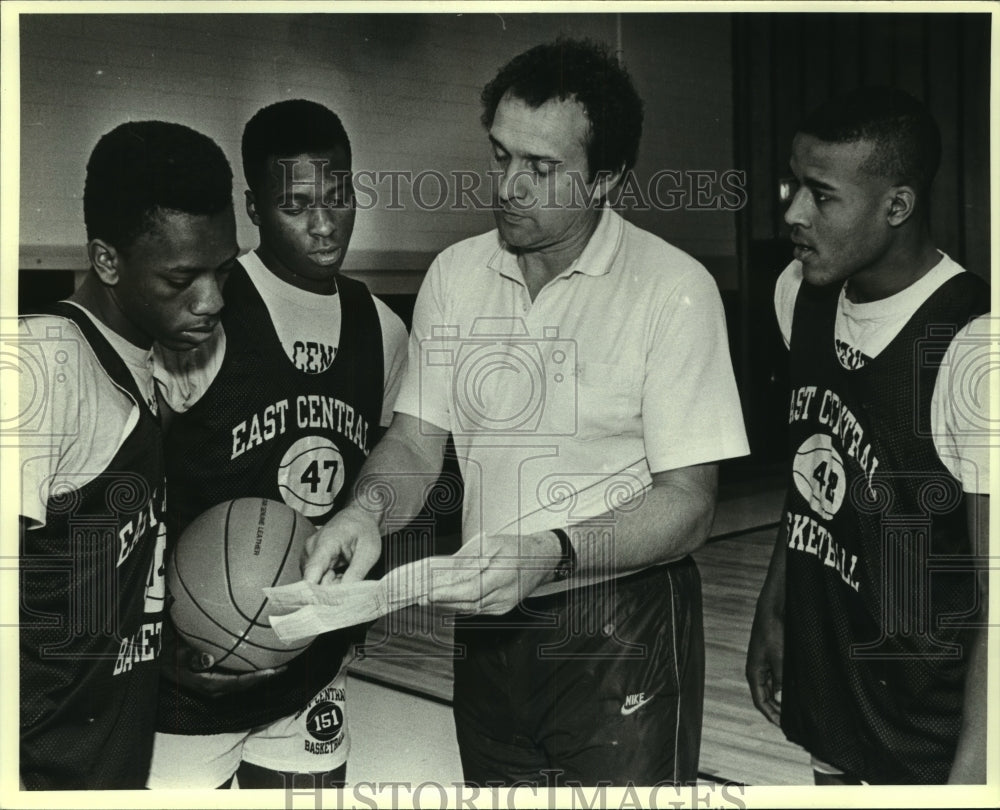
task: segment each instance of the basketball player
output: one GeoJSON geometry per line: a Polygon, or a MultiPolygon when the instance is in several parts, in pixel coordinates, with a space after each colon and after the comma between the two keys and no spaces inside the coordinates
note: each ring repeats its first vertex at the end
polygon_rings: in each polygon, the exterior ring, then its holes
{"type": "Polygon", "coordinates": [[[20,647],[20,773],[22,786],[32,789],[138,789],[144,786],[152,753],[164,593],[164,461],[151,364],[152,341],[179,350],[197,346],[210,336],[223,306],[219,283],[237,257],[230,167],[218,146],[205,136],[178,124],[149,121],[123,124],[100,138],[88,162],[83,202],[91,270],[69,300],[53,305],[47,314],[21,318],[19,348],[26,373],[21,375],[20,413],[33,415],[30,433],[22,436],[20,647]]]}
{"type": "MultiPolygon", "coordinates": [[[[350,142],[338,116],[318,103],[290,99],[259,110],[245,126],[242,143],[247,213],[260,232],[260,247],[243,257],[225,286],[225,308],[218,331],[197,352],[164,353],[158,378],[173,414],[168,443],[168,478],[173,489],[169,518],[177,531],[210,506],[235,497],[256,496],[282,500],[316,523],[326,521],[342,504],[359,468],[392,416],[392,405],[405,359],[406,332],[401,320],[360,283],[339,275],[355,222],[350,142]]],[[[323,636],[267,682],[234,694],[207,695],[186,672],[186,685],[165,681],[149,787],[227,787],[236,772],[240,788],[283,788],[292,773],[314,773],[317,786],[343,785],[350,742],[344,713],[345,659],[365,632],[363,628],[323,636]]]]}
{"type": "Polygon", "coordinates": [[[812,754],[816,784],[983,782],[985,777],[986,588],[974,573],[975,557],[987,555],[988,456],[983,435],[970,430],[979,403],[960,389],[959,365],[989,351],[989,336],[960,331],[989,305],[987,284],[935,248],[929,227],[929,190],[940,159],[940,135],[926,107],[900,90],[868,88],[828,101],[808,117],[793,140],[791,167],[798,185],[784,219],[791,225],[796,257],[778,280],[775,299],[778,320],[791,352],[790,436],[794,457],[784,519],[758,604],[747,659],[747,676],[755,706],[812,754]]]}
{"type": "Polygon", "coordinates": [[[465,780],[473,784],[678,783],[695,781],[700,741],[704,666],[700,579],[689,554],[704,543],[713,520],[718,460],[747,453],[719,293],[711,276],[693,258],[627,222],[603,201],[636,162],[643,106],[626,71],[599,45],[563,39],[533,48],[512,60],[483,90],[484,118],[497,183],[494,231],[458,243],[437,256],[419,292],[410,344],[410,360],[391,428],[363,468],[363,476],[394,487],[393,512],[369,502],[363,490],[311,540],[305,578],[319,582],[340,559],[351,559],[344,581],[361,576],[378,554],[381,523],[404,520],[421,506],[422,484],[440,471],[446,435],[453,431],[465,485],[462,559],[471,565],[436,575],[427,600],[447,610],[481,615],[460,620],[456,633],[454,712],[465,780]]]}

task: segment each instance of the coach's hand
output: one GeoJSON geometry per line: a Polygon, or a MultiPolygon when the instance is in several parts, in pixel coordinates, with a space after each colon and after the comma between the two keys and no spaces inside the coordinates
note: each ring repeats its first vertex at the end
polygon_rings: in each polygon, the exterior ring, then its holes
{"type": "Polygon", "coordinates": [[[287,667],[264,669],[251,672],[237,672],[229,670],[213,669],[216,660],[209,654],[198,651],[184,643],[168,625],[164,628],[163,641],[163,672],[165,677],[183,687],[209,697],[217,697],[233,692],[245,690],[284,671],[287,667]]]}
{"type": "Polygon", "coordinates": [[[758,604],[751,632],[748,648],[745,672],[754,705],[773,724],[780,725],[780,694],[782,683],[783,648],[784,642],[784,622],[781,614],[765,604],[763,598],[758,604]]]}
{"type": "Polygon", "coordinates": [[[362,581],[381,556],[381,540],[379,527],[371,514],[358,506],[349,505],[332,517],[329,522],[306,540],[305,551],[301,565],[303,579],[314,584],[331,584],[335,581],[345,582],[362,581]]]}
{"type": "Polygon", "coordinates": [[[456,613],[501,615],[510,611],[524,598],[528,596],[540,585],[552,579],[555,567],[561,558],[561,544],[554,533],[546,531],[530,535],[498,535],[469,542],[453,555],[457,564],[468,561],[468,565],[460,564],[435,570],[427,596],[422,601],[456,613]]]}

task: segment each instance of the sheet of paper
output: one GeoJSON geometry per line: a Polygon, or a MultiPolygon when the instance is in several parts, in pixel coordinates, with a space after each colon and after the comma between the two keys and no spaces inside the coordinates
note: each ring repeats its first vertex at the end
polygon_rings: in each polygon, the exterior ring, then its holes
{"type": "MultiPolygon", "coordinates": [[[[289,609],[289,613],[270,617],[270,623],[282,642],[293,642],[322,633],[372,621],[388,613],[416,603],[427,603],[437,573],[483,569],[491,558],[476,556],[478,536],[465,541],[461,550],[454,555],[429,557],[393,569],[382,580],[318,586],[303,581],[263,590],[276,607],[289,609]]],[[[603,487],[626,501],[641,493],[646,486],[642,474],[644,461],[640,460],[613,475],[600,477],[580,491],[603,487]],[[620,480],[620,485],[612,488],[612,482],[620,480]]],[[[499,533],[526,534],[565,525],[564,509],[554,510],[554,505],[546,505],[513,520],[499,533]]],[[[562,582],[540,586],[534,593],[540,595],[566,589],[567,585],[562,582]]],[[[584,584],[614,576],[610,574],[579,578],[574,584],[584,584]]],[[[497,556],[501,550],[493,549],[490,556],[497,556]]],[[[608,502],[608,509],[617,504],[608,502]]]]}
{"type": "Polygon", "coordinates": [[[271,615],[268,620],[280,639],[287,643],[374,620],[390,612],[422,601],[426,602],[436,576],[445,572],[465,569],[478,570],[484,563],[476,556],[439,556],[422,559],[394,569],[380,580],[318,585],[302,581],[282,586],[265,588],[264,592],[274,607],[291,611],[282,615],[271,615]]]}

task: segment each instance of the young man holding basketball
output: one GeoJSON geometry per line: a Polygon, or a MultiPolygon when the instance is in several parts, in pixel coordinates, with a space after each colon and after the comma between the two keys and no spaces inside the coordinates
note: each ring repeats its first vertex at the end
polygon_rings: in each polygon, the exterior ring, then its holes
{"type": "MultiPolygon", "coordinates": [[[[247,213],[260,231],[260,247],[243,257],[225,287],[225,307],[219,328],[205,345],[190,353],[163,352],[157,377],[173,415],[168,440],[168,476],[173,492],[168,519],[177,532],[209,507],[232,498],[254,496],[283,501],[317,524],[328,520],[342,505],[363,462],[388,423],[405,358],[406,331],[400,319],[360,283],[339,275],[355,220],[350,141],[337,115],[311,100],[289,100],[261,109],[245,126],[242,143],[247,213]]],[[[344,784],[349,741],[344,712],[345,663],[364,628],[320,636],[308,650],[262,684],[233,695],[206,696],[197,687],[198,675],[183,673],[189,686],[166,680],[160,702],[159,726],[149,787],[226,787],[236,773],[240,788],[285,788],[294,774],[311,773],[323,787],[344,784]]]]}
{"type": "Polygon", "coordinates": [[[151,757],[159,676],[164,589],[164,458],[151,365],[153,341],[175,350],[193,349],[211,336],[223,304],[219,283],[237,256],[230,167],[218,146],[205,136],[178,124],[149,121],[123,124],[101,138],[88,162],[83,202],[91,270],[75,294],[41,314],[21,318],[18,347],[27,373],[20,380],[20,413],[32,415],[31,431],[21,435],[20,772],[22,786],[31,789],[140,789],[145,785],[151,757]]]}
{"type": "Polygon", "coordinates": [[[793,461],[785,514],[757,608],[745,669],[755,706],[812,754],[816,784],[984,782],[986,771],[986,570],[989,475],[988,454],[988,383],[963,390],[968,370],[989,371],[990,335],[983,319],[968,323],[989,308],[988,285],[936,249],[929,230],[929,189],[940,159],[940,135],[926,107],[900,90],[862,89],[825,103],[809,117],[793,140],[791,167],[798,185],[785,217],[791,227],[796,257],[779,279],[775,295],[778,320],[791,352],[790,438],[793,461]]]}

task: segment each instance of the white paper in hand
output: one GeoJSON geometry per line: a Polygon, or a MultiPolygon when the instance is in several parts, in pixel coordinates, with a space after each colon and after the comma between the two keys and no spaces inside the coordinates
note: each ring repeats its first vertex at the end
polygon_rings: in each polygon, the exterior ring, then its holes
{"type": "Polygon", "coordinates": [[[275,607],[295,610],[283,615],[270,615],[269,620],[279,639],[286,643],[317,635],[322,632],[344,628],[374,620],[386,612],[382,580],[358,582],[335,586],[318,586],[302,581],[287,585],[264,589],[265,594],[275,607]]]}
{"type": "Polygon", "coordinates": [[[435,571],[457,568],[467,568],[476,561],[448,556],[426,558],[392,569],[382,580],[354,582],[346,584],[317,585],[303,581],[276,587],[264,588],[264,593],[276,608],[286,608],[293,612],[282,615],[270,615],[269,620],[278,637],[285,643],[372,621],[390,612],[428,599],[435,571]]]}

